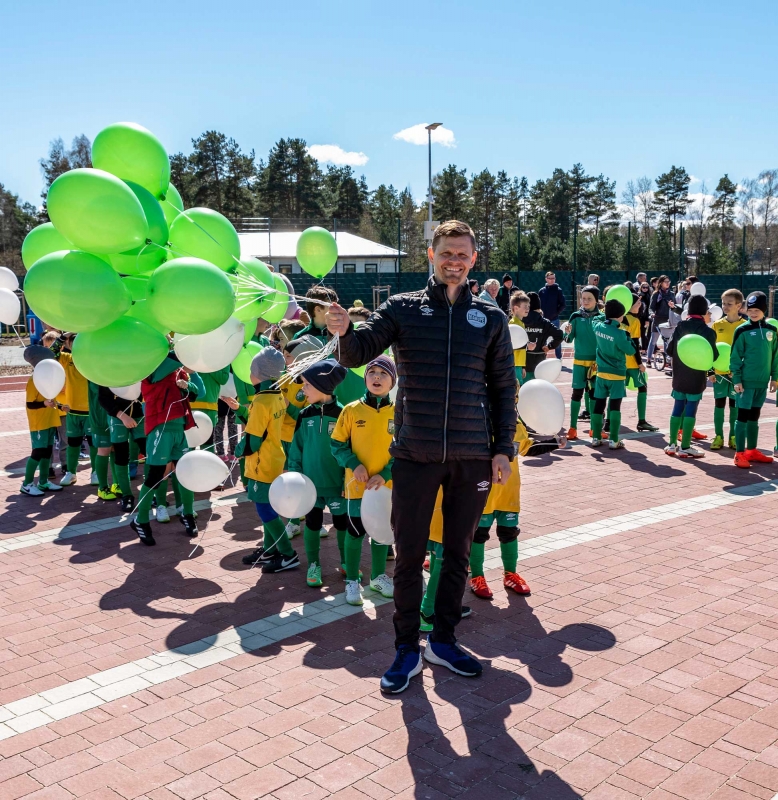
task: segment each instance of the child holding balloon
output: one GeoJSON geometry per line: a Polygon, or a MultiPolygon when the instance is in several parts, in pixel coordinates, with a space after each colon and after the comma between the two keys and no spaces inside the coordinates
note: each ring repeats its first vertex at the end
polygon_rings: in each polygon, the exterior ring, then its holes
{"type": "Polygon", "coordinates": [[[26,410],[32,447],[31,454],[27,461],[21,492],[30,496],[41,496],[47,491],[59,491],[63,488],[57,484],[49,482],[49,472],[55,435],[60,424],[60,413],[57,402],[52,399],[47,399],[38,391],[31,375],[26,384],[26,410]],[[39,477],[37,485],[33,482],[37,470],[39,477]]]}
{"type": "MultiPolygon", "coordinates": [[[[530,305],[530,301],[529,297],[525,292],[518,290],[513,293],[510,298],[510,305],[512,317],[509,323],[524,328],[524,320],[529,313],[530,305]]],[[[527,348],[525,346],[514,350],[514,366],[517,382],[520,386],[526,379],[526,366],[527,348]]]]}
{"type": "Polygon", "coordinates": [[[631,340],[634,350],[634,354],[628,354],[626,361],[627,371],[626,375],[627,383],[631,387],[637,387],[637,409],[638,413],[637,432],[655,432],[659,429],[646,421],[648,384],[646,373],[646,368],[642,361],[641,349],[641,323],[638,315],[642,306],[642,302],[636,293],[631,292],[633,303],[625,317],[622,326],[627,332],[631,340]]]}
{"type": "Polygon", "coordinates": [[[596,339],[592,325],[595,319],[603,319],[598,307],[599,289],[595,286],[585,286],[581,293],[581,307],[571,314],[565,326],[565,341],[574,344],[574,354],[572,384],[572,394],[570,406],[570,427],[567,434],[569,440],[577,440],[577,424],[584,392],[587,391],[587,408],[590,404],[589,373],[596,364],[596,339]]]}
{"type": "MultiPolygon", "coordinates": [[[[366,532],[361,519],[361,503],[365,492],[384,486],[391,487],[391,470],[392,460],[389,451],[394,432],[394,404],[388,396],[396,381],[396,368],[392,359],[382,354],[366,365],[364,381],[367,389],[363,399],[347,404],[340,415],[332,435],[332,452],[339,465],[345,469],[345,497],[349,536],[345,536],[346,602],[352,605],[363,605],[362,588],[360,582],[360,564],[363,542],[366,532]]],[[[370,588],[388,598],[393,596],[393,581],[385,572],[389,545],[371,540],[371,573],[370,588]]]]}
{"type": "MultiPolygon", "coordinates": [[[[736,449],[736,438],[735,434],[737,414],[736,396],[728,362],[723,370],[714,364],[713,390],[714,402],[714,438],[710,446],[710,450],[720,450],[724,444],[724,421],[726,404],[729,403],[729,434],[728,446],[732,449],[736,449]]],[[[725,349],[720,346],[725,344],[730,351],[736,329],[748,320],[740,314],[744,299],[742,292],[736,289],[728,289],[721,295],[721,304],[724,317],[713,323],[712,327],[716,335],[716,340],[719,350],[725,349]]]]}

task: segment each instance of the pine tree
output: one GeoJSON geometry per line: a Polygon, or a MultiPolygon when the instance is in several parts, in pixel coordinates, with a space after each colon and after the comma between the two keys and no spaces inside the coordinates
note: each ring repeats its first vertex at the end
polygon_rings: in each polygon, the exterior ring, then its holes
{"type": "Polygon", "coordinates": [[[378,241],[388,246],[397,247],[397,221],[400,217],[402,203],[397,192],[392,185],[388,186],[382,183],[369,199],[368,206],[368,214],[378,233],[378,241]]]}
{"type": "Polygon", "coordinates": [[[472,176],[470,191],[472,208],[471,225],[474,231],[478,253],[478,268],[482,271],[489,271],[490,256],[496,233],[499,205],[498,185],[495,176],[488,170],[484,170],[480,173],[472,176]]]}
{"type": "Polygon", "coordinates": [[[8,267],[18,274],[23,274],[24,270],[20,255],[21,245],[26,235],[39,222],[37,210],[32,204],[20,201],[19,197],[9,191],[0,182],[0,263],[8,267]]]}
{"type": "Polygon", "coordinates": [[[267,163],[260,174],[258,194],[262,215],[274,218],[314,219],[322,217],[321,192],[322,174],[317,161],[307,151],[307,145],[303,139],[279,139],[271,149],[267,163]]]}
{"type": "Polygon", "coordinates": [[[432,188],[434,214],[436,219],[443,221],[453,219],[468,221],[470,217],[471,199],[468,194],[470,188],[465,169],[459,170],[455,165],[451,164],[434,176],[432,188]]]}
{"type": "Polygon", "coordinates": [[[721,243],[726,245],[726,235],[727,229],[731,228],[734,222],[734,215],[737,199],[737,187],[729,178],[727,173],[718,182],[715,192],[715,199],[712,205],[713,214],[720,228],[721,234],[721,243]]]}
{"type": "Polygon", "coordinates": [[[39,160],[44,179],[44,189],[40,195],[44,200],[41,216],[42,221],[48,221],[48,215],[46,211],[46,197],[50,186],[60,175],[72,169],[91,167],[91,144],[86,135],[82,134],[73,138],[70,150],[66,148],[62,139],[58,137],[50,142],[48,157],[39,160]]]}
{"type": "Polygon", "coordinates": [[[581,163],[576,163],[566,176],[569,188],[570,215],[572,220],[572,227],[573,231],[580,228],[580,223],[589,218],[592,192],[591,184],[595,182],[595,177],[586,175],[581,163]]]}
{"type": "Polygon", "coordinates": [[[654,194],[653,206],[660,216],[667,230],[672,235],[673,247],[676,247],[676,225],[678,217],[685,217],[687,208],[691,201],[688,195],[689,185],[691,180],[684,167],[677,167],[673,165],[669,171],[659,176],[656,180],[656,190],[654,194]]]}
{"type": "Polygon", "coordinates": [[[601,174],[594,181],[594,185],[588,195],[586,205],[587,219],[595,221],[595,235],[599,232],[600,226],[611,227],[618,225],[618,217],[616,203],[615,181],[610,181],[601,174]]]}

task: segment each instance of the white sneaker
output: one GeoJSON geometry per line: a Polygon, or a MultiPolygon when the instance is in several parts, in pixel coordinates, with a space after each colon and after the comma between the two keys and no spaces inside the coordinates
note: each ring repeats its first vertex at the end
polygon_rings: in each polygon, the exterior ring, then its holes
{"type": "Polygon", "coordinates": [[[289,539],[292,539],[296,536],[300,534],[300,528],[299,524],[294,523],[290,521],[286,526],[285,531],[289,539]]]}
{"type": "Polygon", "coordinates": [[[320,538],[328,538],[329,536],[329,529],[323,526],[320,530],[320,538]]]}
{"type": "Polygon", "coordinates": [[[23,484],[20,491],[25,494],[31,496],[41,496],[45,493],[36,486],[33,482],[28,484],[23,484]]]}
{"type": "Polygon", "coordinates": [[[43,484],[38,483],[38,488],[44,491],[51,491],[55,492],[62,491],[63,487],[60,485],[49,481],[43,484]]]}
{"type": "Polygon", "coordinates": [[[363,605],[362,588],[358,581],[348,580],[346,582],[345,594],[346,602],[351,605],[359,606],[363,605]]]}
{"type": "Polygon", "coordinates": [[[694,447],[690,446],[691,447],[685,449],[680,447],[677,450],[677,456],[680,458],[700,458],[704,457],[704,452],[694,447]]]}
{"type": "Polygon", "coordinates": [[[76,484],[77,480],[76,475],[67,471],[60,482],[60,486],[68,486],[76,484]]]}
{"type": "Polygon", "coordinates": [[[610,440],[609,444],[609,449],[612,450],[622,449],[625,447],[624,440],[619,440],[615,442],[610,440]]]}
{"type": "Polygon", "coordinates": [[[384,597],[389,598],[393,598],[393,579],[384,573],[370,580],[370,588],[379,593],[384,597]]]}
{"type": "Polygon", "coordinates": [[[668,444],[664,449],[664,453],[670,456],[676,456],[678,448],[673,444],[668,444]]]}
{"type": "Polygon", "coordinates": [[[90,481],[90,485],[94,486],[98,486],[99,484],[99,479],[97,474],[95,470],[91,472],[90,481]]]}
{"type": "Polygon", "coordinates": [[[170,523],[170,517],[166,506],[158,506],[156,510],[156,518],[157,522],[162,523],[170,523]]]}
{"type": "Polygon", "coordinates": [[[592,438],[590,444],[592,447],[597,448],[602,446],[603,442],[604,441],[600,438],[592,438]]]}

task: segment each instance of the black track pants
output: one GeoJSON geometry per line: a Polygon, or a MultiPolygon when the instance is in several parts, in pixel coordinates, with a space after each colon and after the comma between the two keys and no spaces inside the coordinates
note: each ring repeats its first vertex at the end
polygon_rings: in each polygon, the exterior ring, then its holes
{"type": "Polygon", "coordinates": [[[462,600],[466,584],[471,544],[491,487],[491,462],[486,460],[453,461],[441,464],[424,464],[396,458],[393,463],[392,518],[396,547],[394,586],[396,647],[408,644],[418,648],[421,604],[424,590],[422,571],[438,489],[443,486],[443,561],[436,598],[434,628],[429,637],[434,641],[451,644],[456,641],[454,630],[461,617],[462,600]]]}

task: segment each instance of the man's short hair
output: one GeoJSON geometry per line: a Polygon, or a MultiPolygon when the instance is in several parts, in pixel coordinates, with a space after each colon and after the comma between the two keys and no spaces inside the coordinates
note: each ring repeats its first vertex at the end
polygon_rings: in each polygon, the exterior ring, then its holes
{"type": "Polygon", "coordinates": [[[287,340],[291,340],[295,334],[302,330],[306,327],[305,323],[300,320],[287,320],[285,319],[280,321],[279,326],[280,330],[287,340]]]}
{"type": "Polygon", "coordinates": [[[546,278],[550,277],[548,276],[555,277],[555,272],[551,271],[548,271],[545,275],[546,278]]]}
{"type": "MultiPolygon", "coordinates": [[[[338,295],[333,289],[323,286],[313,286],[307,291],[305,296],[314,300],[320,300],[327,303],[338,302],[338,295]]],[[[322,307],[319,303],[307,301],[306,304],[306,311],[313,320],[314,311],[317,306],[322,307]]]]}
{"type": "Polygon", "coordinates": [[[526,292],[521,290],[517,290],[511,294],[510,299],[510,305],[512,306],[517,305],[524,302],[529,303],[530,299],[526,292]]]}
{"type": "Polygon", "coordinates": [[[363,306],[355,306],[348,309],[348,313],[349,317],[356,317],[362,320],[367,320],[371,315],[371,311],[363,306]]]}
{"type": "Polygon", "coordinates": [[[41,342],[44,347],[51,347],[58,338],[59,334],[56,330],[48,330],[42,337],[41,342]]]}
{"type": "Polygon", "coordinates": [[[724,298],[732,299],[740,305],[742,305],[744,301],[744,296],[740,290],[733,288],[727,290],[722,293],[722,300],[726,299],[724,298]]]}
{"type": "Polygon", "coordinates": [[[473,230],[467,223],[456,220],[449,220],[440,224],[434,231],[431,248],[435,250],[440,240],[446,237],[469,237],[474,252],[476,248],[475,236],[473,230]]]}

